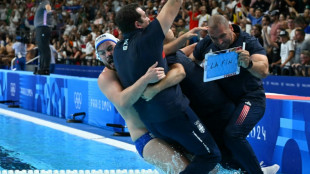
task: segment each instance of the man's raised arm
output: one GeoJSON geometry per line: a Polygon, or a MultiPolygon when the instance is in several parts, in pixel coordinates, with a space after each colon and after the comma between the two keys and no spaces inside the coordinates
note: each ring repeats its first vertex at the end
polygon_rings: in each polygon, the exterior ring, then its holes
{"type": "Polygon", "coordinates": [[[170,28],[174,20],[178,13],[183,2],[183,0],[168,0],[158,15],[157,18],[160,24],[164,34],[165,36],[166,34],[170,28]]]}

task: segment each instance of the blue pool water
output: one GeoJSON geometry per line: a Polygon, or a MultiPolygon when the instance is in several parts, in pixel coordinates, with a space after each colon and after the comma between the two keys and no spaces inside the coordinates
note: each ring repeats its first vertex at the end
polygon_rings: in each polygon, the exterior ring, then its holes
{"type": "Polygon", "coordinates": [[[0,115],[0,169],[15,169],[19,170],[24,169],[49,169],[56,170],[67,169],[71,170],[100,169],[155,169],[153,166],[143,161],[143,159],[134,152],[125,150],[92,140],[86,139],[57,130],[18,119],[3,115],[0,115]]]}

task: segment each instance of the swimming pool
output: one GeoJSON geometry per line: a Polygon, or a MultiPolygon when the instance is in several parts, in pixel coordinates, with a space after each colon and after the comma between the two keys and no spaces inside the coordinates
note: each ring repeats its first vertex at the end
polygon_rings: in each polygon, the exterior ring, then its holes
{"type": "Polygon", "coordinates": [[[37,118],[30,117],[26,115],[9,111],[4,113],[9,113],[10,117],[2,113],[3,109],[0,109],[0,130],[1,134],[0,143],[0,170],[6,169],[19,170],[33,170],[37,169],[42,170],[73,170],[126,169],[154,169],[156,168],[147,163],[136,153],[132,144],[125,143],[107,138],[102,136],[89,133],[42,120],[37,118]],[[22,120],[19,118],[22,117],[28,121],[22,120]],[[62,130],[57,130],[54,128],[59,128],[62,130]],[[115,145],[115,146],[108,145],[110,144],[115,145]]]}

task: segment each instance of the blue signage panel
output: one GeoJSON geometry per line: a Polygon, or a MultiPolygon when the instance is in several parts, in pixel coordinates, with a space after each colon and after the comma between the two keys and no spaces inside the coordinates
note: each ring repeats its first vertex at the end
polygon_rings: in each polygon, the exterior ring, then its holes
{"type": "Polygon", "coordinates": [[[36,103],[39,101],[35,101],[39,98],[35,98],[36,90],[36,80],[34,75],[32,75],[20,74],[20,106],[25,109],[32,110],[33,112],[35,104],[36,103]]]}
{"type": "Polygon", "coordinates": [[[35,77],[35,94],[34,111],[42,113],[47,114],[50,109],[50,92],[48,82],[49,76],[44,76],[38,75],[36,76],[35,77]]]}
{"type": "Polygon", "coordinates": [[[59,78],[55,78],[52,76],[50,77],[49,77],[46,85],[48,85],[49,93],[49,104],[47,112],[48,115],[56,116],[61,118],[65,118],[66,108],[67,92],[67,87],[65,81],[67,81],[67,79],[59,78]]]}
{"type": "Polygon", "coordinates": [[[279,164],[281,167],[279,172],[283,173],[306,174],[310,173],[310,167],[309,169],[310,159],[310,119],[309,115],[310,111],[310,101],[299,101],[281,100],[267,99],[267,106],[265,115],[262,119],[254,128],[250,133],[248,137],[248,140],[252,146],[259,160],[260,161],[264,161],[266,165],[271,165],[275,163],[279,164]]]}
{"type": "Polygon", "coordinates": [[[88,108],[88,90],[89,92],[88,86],[88,82],[87,80],[73,79],[65,79],[67,80],[68,96],[66,106],[67,106],[66,109],[67,113],[66,114],[66,119],[72,119],[72,117],[71,115],[75,113],[84,112],[86,113],[86,115],[83,121],[84,123],[88,123],[88,115],[89,117],[88,108]]]}
{"type": "Polygon", "coordinates": [[[20,83],[19,85],[20,81],[19,79],[20,75],[17,73],[12,73],[8,72],[7,75],[7,88],[8,86],[7,95],[7,100],[18,101],[19,101],[20,87],[20,83]]]}
{"type": "Polygon", "coordinates": [[[8,92],[7,94],[8,89],[7,84],[7,71],[2,71],[4,70],[0,71],[0,101],[1,101],[7,100],[7,96],[8,92]]]}
{"type": "Polygon", "coordinates": [[[308,77],[299,77],[281,76],[269,76],[263,80],[264,87],[266,92],[271,93],[277,93],[291,95],[306,96],[310,96],[310,78],[308,77]]]}
{"type": "MultiPolygon", "coordinates": [[[[123,119],[118,113],[114,106],[102,93],[99,88],[97,83],[97,79],[91,79],[93,80],[89,80],[89,108],[88,112],[90,117],[88,119],[88,123],[95,126],[100,127],[106,127],[107,122],[108,123],[113,124],[117,124],[125,126],[125,123],[123,119]]],[[[112,129],[115,131],[120,131],[122,130],[116,129],[112,129]]]]}

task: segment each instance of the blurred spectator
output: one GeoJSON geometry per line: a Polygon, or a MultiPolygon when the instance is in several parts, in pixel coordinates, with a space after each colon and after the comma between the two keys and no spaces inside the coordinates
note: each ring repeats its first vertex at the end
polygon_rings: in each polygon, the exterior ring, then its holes
{"type": "Polygon", "coordinates": [[[250,34],[251,28],[252,26],[250,24],[249,25],[247,20],[244,16],[241,20],[240,18],[239,24],[240,23],[239,25],[242,31],[250,34]]]}
{"type": "Polygon", "coordinates": [[[280,51],[281,63],[280,61],[281,74],[284,75],[292,75],[291,62],[294,57],[294,54],[295,52],[293,43],[290,39],[289,41],[289,36],[287,31],[285,30],[281,30],[280,35],[279,33],[281,45],[280,51]]]}
{"type": "MultiPolygon", "coordinates": [[[[200,30],[199,35],[200,36],[199,40],[201,40],[207,36],[208,32],[207,30],[200,30]]],[[[201,26],[199,27],[207,27],[207,22],[205,22],[207,21],[203,22],[201,26]]]]}
{"type": "Polygon", "coordinates": [[[268,59],[270,66],[270,72],[271,72],[276,75],[281,75],[281,69],[279,68],[275,68],[280,64],[281,60],[280,51],[281,46],[280,37],[279,35],[281,31],[281,29],[278,29],[277,32],[277,36],[278,34],[277,40],[274,42],[267,38],[269,44],[271,49],[268,55],[269,55],[268,59]]]}
{"type": "Polygon", "coordinates": [[[0,5],[0,20],[4,22],[6,22],[7,16],[7,9],[5,4],[1,2],[0,5]]]}
{"type": "Polygon", "coordinates": [[[82,53],[78,47],[73,47],[73,59],[75,60],[75,64],[78,65],[82,64],[81,63],[81,57],[82,53]]]}
{"type": "Polygon", "coordinates": [[[266,40],[266,37],[270,37],[270,29],[271,31],[270,23],[270,19],[269,15],[264,15],[262,19],[262,36],[264,43],[263,45],[264,47],[267,52],[267,57],[268,55],[268,50],[269,52],[268,47],[270,50],[269,45],[266,40]],[[266,32],[266,36],[265,34],[266,32]]]}
{"type": "Polygon", "coordinates": [[[16,70],[25,70],[26,56],[27,50],[27,46],[25,42],[25,38],[21,37],[22,36],[17,36],[16,38],[16,42],[12,45],[12,49],[14,49],[16,60],[15,58],[15,62],[16,70]]]}
{"type": "Polygon", "coordinates": [[[281,13],[279,15],[279,22],[281,26],[282,29],[287,29],[288,28],[287,23],[286,14],[282,13],[281,13]]]}
{"type": "Polygon", "coordinates": [[[294,43],[295,49],[295,55],[291,66],[294,71],[294,74],[297,76],[301,75],[300,74],[299,70],[300,71],[299,67],[301,64],[301,59],[300,59],[302,43],[304,42],[305,34],[303,30],[299,28],[298,27],[295,31],[294,41],[296,42],[294,43]]]}
{"type": "Polygon", "coordinates": [[[309,24],[307,24],[304,17],[303,16],[300,16],[296,17],[294,21],[295,25],[296,28],[300,28],[304,29],[305,33],[306,33],[305,37],[306,41],[308,39],[310,39],[310,28],[309,24]]]}
{"type": "Polygon", "coordinates": [[[54,73],[55,69],[56,60],[58,55],[58,53],[54,46],[51,44],[48,46],[50,47],[51,55],[50,69],[50,73],[54,73]]]}
{"type": "Polygon", "coordinates": [[[254,16],[250,13],[249,13],[247,9],[243,4],[241,10],[242,8],[242,10],[250,20],[252,25],[258,24],[262,24],[263,13],[262,10],[263,9],[257,8],[254,10],[254,16]]]}
{"type": "Polygon", "coordinates": [[[298,1],[297,2],[296,9],[298,13],[302,13],[306,10],[304,9],[310,9],[310,0],[300,0],[298,1]]]}
{"type": "Polygon", "coordinates": [[[300,64],[295,64],[295,75],[298,76],[305,76],[309,77],[310,73],[310,41],[309,39],[304,41],[301,47],[300,62],[300,64]]]}
{"type": "Polygon", "coordinates": [[[178,36],[178,34],[177,29],[175,25],[172,25],[170,29],[171,29],[174,35],[174,36],[178,36]]]}
{"type": "Polygon", "coordinates": [[[209,21],[207,20],[211,17],[210,16],[206,11],[206,7],[205,6],[201,6],[200,9],[200,14],[196,17],[194,17],[194,20],[199,20],[198,25],[199,27],[203,25],[201,24],[206,21],[209,21]]]}
{"type": "Polygon", "coordinates": [[[92,36],[91,34],[88,34],[86,40],[86,48],[84,49],[82,49],[83,54],[82,54],[81,58],[84,59],[89,60],[87,61],[88,63],[92,61],[88,61],[93,59],[94,50],[92,36]]]}
{"type": "Polygon", "coordinates": [[[92,40],[96,40],[94,39],[96,38],[98,29],[96,25],[92,24],[90,24],[91,30],[90,35],[91,33],[92,39],[92,40]]]}
{"type": "Polygon", "coordinates": [[[60,48],[56,51],[60,52],[62,58],[67,58],[71,56],[72,55],[72,51],[73,43],[69,40],[69,36],[67,35],[63,35],[63,43],[62,43],[60,48]]]}
{"type": "Polygon", "coordinates": [[[117,39],[119,36],[119,31],[117,27],[115,25],[113,21],[109,21],[108,24],[108,26],[106,32],[111,34],[115,36],[117,39]]]}
{"type": "Polygon", "coordinates": [[[237,5],[237,1],[235,0],[229,0],[229,2],[227,2],[226,6],[226,10],[229,11],[227,12],[231,14],[234,13],[235,6],[237,5]]]}
{"type": "MultiPolygon", "coordinates": [[[[306,8],[303,13],[303,17],[304,17],[307,24],[310,24],[310,3],[308,6],[309,8],[306,8]]],[[[310,2],[309,0],[308,2],[310,2]]]]}
{"type": "Polygon", "coordinates": [[[259,8],[262,9],[262,12],[265,12],[269,10],[270,4],[270,3],[264,0],[257,0],[250,6],[253,7],[255,9],[259,8]]]}
{"type": "Polygon", "coordinates": [[[5,21],[0,21],[0,33],[8,33],[9,28],[6,23],[5,21]]]}
{"type": "Polygon", "coordinates": [[[262,26],[260,24],[256,24],[252,27],[253,31],[253,36],[258,39],[259,43],[263,46],[264,46],[264,42],[262,36],[262,26]]]}
{"type": "Polygon", "coordinates": [[[281,13],[285,14],[289,14],[289,8],[292,7],[290,8],[295,8],[296,2],[295,0],[271,0],[271,2],[269,10],[271,11],[276,9],[280,11],[281,13]]]}
{"type": "Polygon", "coordinates": [[[1,50],[3,57],[2,56],[2,61],[4,65],[9,67],[11,64],[12,59],[15,57],[15,53],[13,47],[12,49],[13,43],[13,36],[9,35],[6,35],[5,46],[1,46],[1,50]]]}
{"type": "Polygon", "coordinates": [[[95,25],[99,25],[104,23],[105,22],[102,16],[100,11],[97,11],[97,12],[94,22],[95,25]]]}
{"type": "Polygon", "coordinates": [[[212,0],[211,3],[211,9],[212,7],[211,15],[222,14],[224,13],[222,9],[221,9],[218,1],[216,0],[212,0]]]}
{"type": "Polygon", "coordinates": [[[65,26],[65,29],[63,34],[65,35],[69,35],[69,32],[70,34],[72,30],[76,28],[76,26],[74,24],[73,20],[69,19],[68,18],[67,23],[65,26]]]}
{"type": "MultiPolygon", "coordinates": [[[[183,7],[182,8],[185,14],[186,13],[189,17],[189,28],[190,30],[196,27],[200,26],[197,17],[199,14],[199,5],[198,3],[194,3],[189,6],[190,8],[191,9],[186,9],[185,4],[186,3],[183,3],[183,7]]],[[[201,9],[200,10],[201,12],[201,9]]]]}
{"type": "Polygon", "coordinates": [[[297,64],[296,63],[300,64],[301,62],[300,63],[301,48],[303,43],[305,39],[305,33],[302,29],[298,28],[295,31],[294,41],[295,51],[295,55],[293,60],[292,61],[293,64],[297,64]]]}
{"type": "Polygon", "coordinates": [[[26,51],[27,51],[26,56],[26,62],[27,62],[33,59],[38,53],[36,52],[38,52],[36,48],[36,44],[35,46],[34,41],[31,40],[33,39],[27,39],[26,48],[27,46],[26,51]]]}
{"type": "Polygon", "coordinates": [[[11,12],[11,14],[9,18],[9,33],[14,36],[16,35],[16,30],[19,24],[20,17],[21,17],[19,12],[17,8],[17,4],[15,4],[14,3],[13,8],[11,12]]]}
{"type": "Polygon", "coordinates": [[[301,57],[300,55],[301,60],[301,64],[306,67],[302,70],[302,75],[305,76],[309,76],[310,74],[310,67],[309,69],[310,61],[310,39],[306,40],[302,45],[301,50],[301,57]]]}
{"type": "Polygon", "coordinates": [[[277,39],[277,30],[281,28],[281,24],[279,22],[279,11],[277,10],[275,10],[270,13],[270,17],[272,24],[271,23],[270,37],[272,42],[275,42],[277,39]]]}
{"type": "Polygon", "coordinates": [[[180,18],[180,20],[179,18],[176,26],[177,26],[176,30],[177,29],[178,36],[177,34],[178,38],[180,35],[180,31],[182,35],[183,34],[187,32],[189,30],[184,26],[186,25],[186,21],[182,18],[180,18]]]}
{"type": "Polygon", "coordinates": [[[291,40],[293,40],[295,35],[295,25],[294,21],[295,17],[291,16],[289,16],[287,20],[287,27],[286,31],[289,33],[290,39],[291,40]]]}

